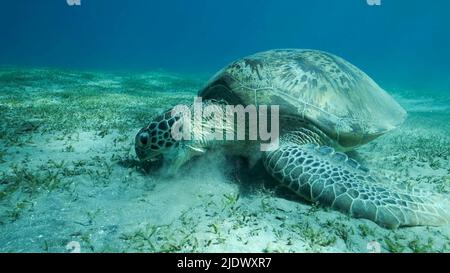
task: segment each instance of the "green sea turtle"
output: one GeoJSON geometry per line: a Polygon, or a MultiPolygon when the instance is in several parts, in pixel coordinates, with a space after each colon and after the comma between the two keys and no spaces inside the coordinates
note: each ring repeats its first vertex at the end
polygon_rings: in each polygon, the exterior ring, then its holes
{"type": "MultiPolygon", "coordinates": [[[[395,228],[400,226],[439,225],[447,223],[449,215],[441,200],[434,195],[421,192],[413,192],[386,185],[381,179],[344,153],[372,140],[402,124],[406,117],[406,112],[395,100],[362,71],[345,60],[332,54],[315,50],[288,49],[261,52],[236,61],[217,73],[198,94],[208,106],[237,105],[278,105],[280,134],[278,149],[262,152],[258,140],[232,141],[219,141],[212,138],[198,126],[191,129],[200,137],[190,140],[175,140],[170,132],[176,124],[183,126],[186,122],[177,111],[170,110],[158,116],[147,126],[140,130],[135,139],[135,151],[140,160],[152,160],[162,156],[176,170],[192,157],[219,146],[230,153],[245,156],[253,162],[260,158],[268,173],[281,183],[305,199],[347,213],[353,217],[369,219],[384,227],[395,228]]],[[[211,119],[200,118],[202,127],[212,127],[211,119]]],[[[236,128],[222,128],[231,132],[236,128]]]]}

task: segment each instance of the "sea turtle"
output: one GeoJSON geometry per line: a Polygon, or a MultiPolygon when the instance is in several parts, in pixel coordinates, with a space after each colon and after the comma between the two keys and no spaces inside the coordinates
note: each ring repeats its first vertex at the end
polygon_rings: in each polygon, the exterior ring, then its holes
{"type": "MultiPolygon", "coordinates": [[[[239,105],[259,107],[263,105],[278,105],[280,134],[278,148],[267,151],[260,151],[259,140],[231,141],[214,140],[198,126],[191,128],[199,138],[177,140],[171,132],[176,123],[180,129],[187,121],[180,113],[172,109],[156,117],[153,121],[138,132],[135,141],[135,148],[138,158],[144,161],[162,157],[176,170],[193,156],[201,154],[218,146],[231,153],[245,156],[253,162],[260,158],[267,172],[281,183],[305,199],[347,213],[353,217],[369,219],[384,227],[395,228],[401,226],[440,225],[448,222],[449,215],[441,199],[434,195],[421,192],[413,192],[390,186],[345,153],[380,136],[402,124],[406,117],[406,111],[386,92],[362,71],[342,58],[323,51],[300,49],[282,49],[262,52],[237,60],[216,74],[198,94],[208,106],[239,105]]],[[[211,118],[200,117],[203,128],[212,126],[211,118]]],[[[235,128],[223,128],[232,132],[235,128]]]]}

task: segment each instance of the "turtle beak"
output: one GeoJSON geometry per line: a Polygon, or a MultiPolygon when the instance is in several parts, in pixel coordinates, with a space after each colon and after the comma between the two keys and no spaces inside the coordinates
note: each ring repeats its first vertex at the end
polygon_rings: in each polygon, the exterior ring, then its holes
{"type": "Polygon", "coordinates": [[[162,157],[163,156],[159,157],[160,154],[157,155],[148,159],[147,160],[147,161],[154,162],[160,161],[162,158],[162,157]]]}
{"type": "Polygon", "coordinates": [[[151,152],[153,153],[149,155],[144,153],[142,150],[138,149],[136,149],[136,153],[140,161],[145,161],[153,163],[156,162],[160,161],[164,158],[163,157],[162,153],[151,152]]]}

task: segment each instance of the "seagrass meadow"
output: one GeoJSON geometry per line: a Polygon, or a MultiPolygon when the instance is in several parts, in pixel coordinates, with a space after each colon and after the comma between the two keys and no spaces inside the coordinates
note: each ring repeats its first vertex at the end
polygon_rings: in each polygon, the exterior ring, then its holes
{"type": "MultiPolygon", "coordinates": [[[[0,252],[68,252],[67,246],[71,241],[79,242],[82,252],[215,252],[219,251],[280,252],[368,252],[367,244],[374,241],[379,243],[383,252],[449,252],[450,226],[434,227],[416,227],[387,230],[367,220],[351,218],[343,214],[302,200],[281,187],[256,167],[249,171],[244,163],[216,152],[189,162],[176,177],[166,177],[154,166],[148,166],[138,161],[134,152],[134,135],[154,114],[181,102],[189,103],[208,76],[202,75],[184,75],[159,71],[140,73],[108,73],[68,70],[3,67],[0,71],[0,148],[0,252]]],[[[408,119],[401,127],[358,149],[354,156],[370,168],[379,171],[386,179],[386,183],[402,184],[407,187],[418,187],[448,196],[450,189],[450,135],[450,101],[448,95],[394,90],[392,94],[408,112],[408,119]]]]}

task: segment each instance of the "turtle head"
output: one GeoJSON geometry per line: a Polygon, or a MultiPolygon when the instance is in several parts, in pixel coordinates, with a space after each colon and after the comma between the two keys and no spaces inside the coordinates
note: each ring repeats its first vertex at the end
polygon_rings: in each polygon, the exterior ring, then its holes
{"type": "Polygon", "coordinates": [[[171,129],[179,118],[177,117],[172,117],[171,112],[169,111],[155,117],[146,127],[144,127],[138,132],[135,138],[135,150],[136,154],[141,161],[157,161],[165,154],[169,153],[178,147],[180,143],[172,137],[171,129]]]}

